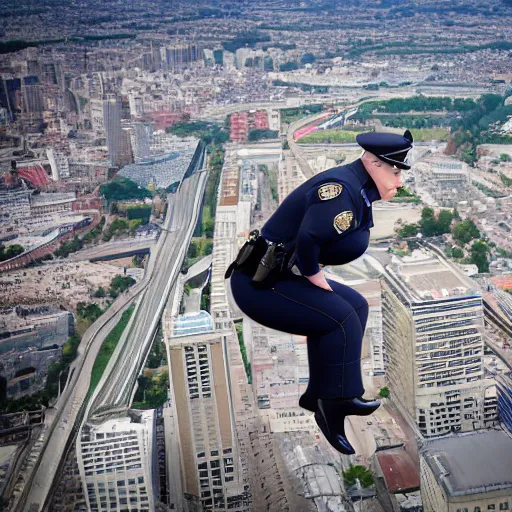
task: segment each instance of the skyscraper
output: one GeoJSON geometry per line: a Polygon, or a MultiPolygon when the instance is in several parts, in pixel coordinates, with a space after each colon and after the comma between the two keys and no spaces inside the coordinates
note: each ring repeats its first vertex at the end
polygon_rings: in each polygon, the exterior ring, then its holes
{"type": "Polygon", "coordinates": [[[158,494],[153,483],[157,481],[155,461],[155,419],[154,410],[139,413],[132,413],[133,418],[126,417],[107,421],[98,426],[87,424],[83,427],[81,438],[77,445],[77,458],[82,481],[85,485],[84,492],[90,512],[105,512],[109,511],[124,512],[154,512],[155,508],[154,496],[158,494]]]}
{"type": "Polygon", "coordinates": [[[103,107],[104,125],[106,132],[107,145],[110,161],[113,166],[117,166],[121,164],[122,156],[122,140],[121,117],[121,100],[118,96],[109,94],[104,97],[103,102],[103,107]]]}
{"type": "Polygon", "coordinates": [[[460,431],[468,431],[486,427],[493,418],[485,417],[485,388],[494,384],[484,379],[483,362],[483,312],[482,297],[469,280],[455,274],[453,270],[436,257],[425,252],[416,251],[413,257],[404,258],[387,267],[388,273],[383,286],[383,329],[386,352],[386,378],[393,398],[409,418],[416,422],[423,436],[432,437],[460,431]]]}
{"type": "Polygon", "coordinates": [[[229,372],[226,356],[227,332],[216,332],[169,339],[171,395],[175,406],[174,415],[179,437],[184,493],[199,497],[204,510],[224,510],[243,511],[248,510],[244,489],[240,474],[240,465],[233,411],[230,393],[229,372]]]}

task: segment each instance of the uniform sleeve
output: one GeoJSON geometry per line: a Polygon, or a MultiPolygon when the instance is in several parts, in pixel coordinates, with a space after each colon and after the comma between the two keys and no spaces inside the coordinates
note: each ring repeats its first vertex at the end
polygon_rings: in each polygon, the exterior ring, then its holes
{"type": "Polygon", "coordinates": [[[320,252],[323,245],[331,241],[335,241],[345,233],[354,229],[356,212],[348,191],[343,189],[339,195],[331,199],[321,199],[326,189],[325,185],[315,187],[307,194],[306,211],[297,234],[295,250],[297,259],[297,266],[303,276],[312,276],[320,271],[319,262],[320,252]]]}

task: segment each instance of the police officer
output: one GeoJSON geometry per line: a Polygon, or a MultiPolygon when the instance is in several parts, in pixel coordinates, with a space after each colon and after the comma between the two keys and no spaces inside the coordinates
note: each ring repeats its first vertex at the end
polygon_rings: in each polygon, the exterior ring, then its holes
{"type": "Polygon", "coordinates": [[[360,365],[362,341],[368,315],[368,304],[364,297],[346,285],[327,279],[321,269],[321,265],[341,265],[354,260],[363,254],[368,246],[372,222],[372,203],[376,200],[390,200],[401,185],[401,169],[411,169],[406,159],[407,153],[412,147],[413,137],[408,130],[402,135],[383,133],[360,133],[355,140],[365,150],[359,159],[349,164],[333,168],[317,174],[290,193],[264,225],[259,239],[267,251],[264,258],[242,265],[233,272],[230,281],[234,299],[241,310],[259,324],[288,333],[307,336],[307,342],[310,377],[306,392],[299,399],[300,406],[314,412],[317,424],[331,445],[341,453],[350,454],[356,453],[345,436],[344,420],[347,415],[369,415],[380,406],[379,400],[365,400],[360,365]],[[286,263],[268,287],[257,286],[256,277],[265,265],[270,246],[274,249],[279,246],[286,256],[286,263]]]}

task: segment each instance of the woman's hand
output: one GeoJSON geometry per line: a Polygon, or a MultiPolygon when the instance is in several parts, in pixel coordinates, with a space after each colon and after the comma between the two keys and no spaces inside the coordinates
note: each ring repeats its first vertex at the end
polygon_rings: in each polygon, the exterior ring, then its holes
{"type": "Polygon", "coordinates": [[[329,291],[333,292],[332,288],[331,288],[326,279],[323,271],[321,269],[318,273],[311,276],[305,276],[312,284],[328,291],[329,291]]]}

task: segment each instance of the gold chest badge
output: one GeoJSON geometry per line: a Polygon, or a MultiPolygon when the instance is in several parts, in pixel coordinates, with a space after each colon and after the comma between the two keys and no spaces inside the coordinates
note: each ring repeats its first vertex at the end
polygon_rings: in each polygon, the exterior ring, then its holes
{"type": "Polygon", "coordinates": [[[347,230],[350,226],[351,222],[353,218],[353,211],[343,211],[336,216],[333,223],[334,227],[339,234],[347,230]]]}
{"type": "Polygon", "coordinates": [[[323,201],[332,199],[338,196],[342,193],[343,189],[343,185],[336,183],[329,183],[322,186],[318,189],[318,194],[319,198],[323,201]]]}

